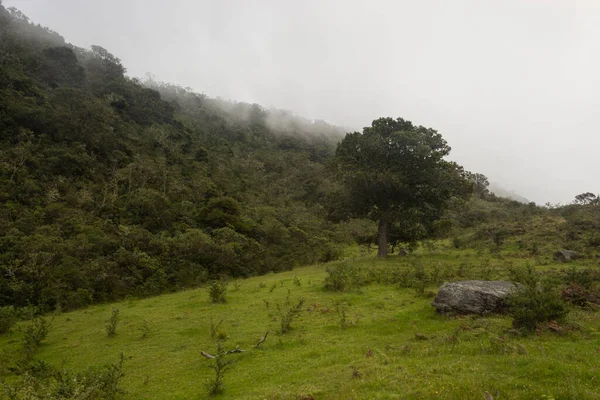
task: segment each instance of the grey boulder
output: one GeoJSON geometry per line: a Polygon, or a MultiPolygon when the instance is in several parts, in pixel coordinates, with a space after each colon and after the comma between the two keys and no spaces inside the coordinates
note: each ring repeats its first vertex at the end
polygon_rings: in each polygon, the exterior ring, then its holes
{"type": "Polygon", "coordinates": [[[553,256],[554,260],[563,262],[567,262],[578,258],[578,254],[574,251],[563,249],[556,251],[553,256]]]}
{"type": "Polygon", "coordinates": [[[509,295],[515,291],[517,287],[513,283],[505,281],[479,281],[473,280],[471,281],[447,282],[442,285],[439,290],[436,297],[431,305],[435,307],[437,312],[442,313],[473,314],[483,314],[501,311],[506,306],[505,302],[509,295]]]}

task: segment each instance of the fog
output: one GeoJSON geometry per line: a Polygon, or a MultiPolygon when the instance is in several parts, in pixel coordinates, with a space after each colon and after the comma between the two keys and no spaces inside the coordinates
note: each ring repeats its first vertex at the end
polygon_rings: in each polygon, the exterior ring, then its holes
{"type": "Polygon", "coordinates": [[[5,7],[16,6],[36,22],[56,30],[70,42],[83,48],[98,43],[120,58],[131,76],[142,77],[149,71],[159,80],[188,86],[207,95],[290,110],[296,114],[359,130],[380,116],[400,117],[439,130],[453,148],[451,157],[469,170],[482,173],[498,184],[539,203],[567,203],[583,191],[599,192],[600,157],[596,156],[600,145],[596,114],[600,108],[600,4],[594,0],[431,0],[409,1],[310,0],[300,1],[268,0],[159,1],[153,0],[88,1],[74,0],[4,0],[5,7]]]}

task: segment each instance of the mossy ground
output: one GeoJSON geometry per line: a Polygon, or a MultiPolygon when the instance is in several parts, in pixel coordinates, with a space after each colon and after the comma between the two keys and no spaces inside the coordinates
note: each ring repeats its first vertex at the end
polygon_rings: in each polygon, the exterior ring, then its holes
{"type": "MultiPolygon", "coordinates": [[[[145,299],[132,299],[54,316],[52,329],[36,357],[57,366],[80,370],[92,365],[117,361],[121,350],[128,359],[122,384],[127,399],[186,399],[206,397],[206,382],[214,373],[199,351],[214,352],[216,346],[210,336],[210,321],[224,321],[220,328],[228,335],[226,348],[238,346],[247,352],[226,356],[234,362],[224,379],[225,393],[217,398],[262,399],[429,399],[484,399],[487,392],[495,399],[596,399],[600,397],[600,319],[596,312],[572,309],[569,320],[575,328],[565,328],[558,333],[550,330],[528,336],[510,334],[511,321],[508,316],[468,317],[438,316],[430,305],[431,298],[418,296],[414,289],[374,283],[346,293],[324,291],[325,265],[316,265],[278,274],[257,277],[229,284],[226,304],[212,304],[206,290],[202,288],[145,299]],[[277,304],[282,304],[289,293],[292,304],[305,297],[302,315],[292,322],[293,330],[278,336],[277,304]],[[116,337],[107,337],[105,327],[113,307],[121,310],[116,337]],[[268,329],[271,334],[258,349],[252,348],[268,329]],[[346,328],[342,327],[339,309],[343,303],[346,314],[346,328]],[[150,330],[142,338],[144,321],[150,330]]],[[[479,259],[485,258],[485,264],[494,266],[495,278],[503,274],[502,265],[535,262],[510,249],[495,255],[484,255],[468,250],[457,251],[446,248],[442,251],[421,250],[417,256],[424,264],[467,265],[467,269],[477,268],[479,259]]],[[[382,260],[366,255],[347,262],[374,268],[403,267],[408,258],[395,256],[382,260]]],[[[0,338],[0,347],[18,353],[22,322],[11,333],[0,338]]],[[[563,267],[547,263],[543,269],[563,267]]],[[[438,287],[432,284],[427,291],[435,291],[438,287]]]]}

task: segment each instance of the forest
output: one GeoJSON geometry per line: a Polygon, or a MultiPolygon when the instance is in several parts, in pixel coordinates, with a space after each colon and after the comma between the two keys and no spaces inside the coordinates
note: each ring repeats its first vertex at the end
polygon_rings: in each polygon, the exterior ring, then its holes
{"type": "Polygon", "coordinates": [[[67,310],[128,295],[148,295],[197,285],[221,275],[247,276],[285,270],[297,265],[334,260],[352,230],[369,229],[362,222],[341,226],[328,223],[323,205],[333,183],[327,178],[326,165],[343,131],[322,121],[308,121],[279,110],[267,110],[255,104],[234,103],[209,98],[171,85],[128,78],[119,60],[99,45],[86,50],[69,45],[55,32],[32,23],[20,11],[1,9],[0,126],[0,208],[0,305],[37,305],[49,311],[59,305],[67,310]]]}

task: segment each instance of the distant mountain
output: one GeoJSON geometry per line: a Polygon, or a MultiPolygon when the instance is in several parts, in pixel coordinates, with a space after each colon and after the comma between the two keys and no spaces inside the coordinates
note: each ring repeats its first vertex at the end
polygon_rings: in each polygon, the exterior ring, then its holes
{"type": "Polygon", "coordinates": [[[508,198],[523,203],[530,203],[530,200],[512,191],[507,190],[492,182],[490,182],[489,188],[490,192],[493,192],[496,196],[508,198]]]}

